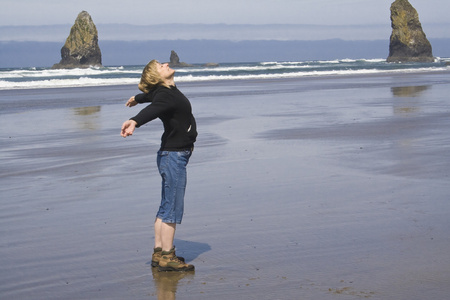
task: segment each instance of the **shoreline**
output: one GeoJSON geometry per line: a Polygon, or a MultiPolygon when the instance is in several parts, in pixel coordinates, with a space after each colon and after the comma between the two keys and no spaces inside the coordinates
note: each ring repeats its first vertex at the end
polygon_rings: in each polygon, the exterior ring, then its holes
{"type": "MultiPolygon", "coordinates": [[[[295,80],[311,78],[313,79],[342,77],[343,78],[350,77],[348,78],[367,76],[403,76],[409,74],[433,74],[446,73],[450,72],[450,68],[443,65],[437,69],[427,68],[425,64],[422,69],[394,69],[396,68],[388,69],[367,69],[363,68],[359,70],[352,70],[356,73],[347,74],[343,73],[347,69],[336,69],[322,70],[319,68],[314,71],[311,70],[300,75],[295,73],[272,73],[268,69],[266,74],[249,74],[233,75],[229,74],[215,75],[212,73],[207,75],[195,74],[187,74],[188,76],[184,77],[184,73],[175,76],[178,78],[178,84],[190,84],[198,82],[202,82],[213,85],[223,82],[249,81],[280,80],[295,80]],[[213,77],[221,77],[219,79],[213,77]]],[[[137,82],[135,84],[127,83],[118,83],[117,80],[123,80],[129,82],[131,79],[127,77],[121,78],[103,78],[103,80],[114,80],[111,83],[100,81],[95,82],[96,78],[89,78],[90,74],[85,78],[81,75],[76,75],[83,77],[65,85],[61,85],[36,87],[29,87],[19,86],[6,88],[4,87],[0,88],[0,92],[4,91],[23,90],[36,90],[53,89],[78,88],[121,86],[125,87],[137,85],[139,80],[137,73],[138,77],[132,80],[137,82]],[[93,82],[82,84],[78,82],[80,79],[93,80],[93,82]]],[[[51,80],[70,80],[65,78],[63,74],[60,79],[49,77],[44,82],[48,85],[51,80]]],[[[392,66],[403,65],[391,63],[392,66]]],[[[186,68],[182,70],[187,70],[190,68],[186,68]]],[[[302,72],[300,68],[298,72],[302,72]]]]}
{"type": "MultiPolygon", "coordinates": [[[[382,73],[350,74],[328,75],[320,75],[296,76],[280,78],[246,78],[219,80],[218,79],[201,81],[181,81],[176,85],[185,86],[196,85],[200,86],[209,85],[227,85],[231,82],[252,82],[259,83],[276,81],[280,82],[287,81],[295,81],[310,80],[314,81],[324,79],[322,80],[339,79],[363,78],[386,77],[408,77],[420,75],[437,75],[450,74],[450,68],[447,70],[413,71],[403,72],[382,73]]],[[[92,85],[82,86],[71,86],[36,88],[24,88],[0,89],[0,97],[1,96],[16,92],[22,92],[28,94],[33,91],[37,91],[50,92],[54,90],[61,90],[72,89],[76,90],[83,89],[112,88],[119,89],[137,89],[138,80],[136,84],[104,84],[96,86],[92,85]]]]}

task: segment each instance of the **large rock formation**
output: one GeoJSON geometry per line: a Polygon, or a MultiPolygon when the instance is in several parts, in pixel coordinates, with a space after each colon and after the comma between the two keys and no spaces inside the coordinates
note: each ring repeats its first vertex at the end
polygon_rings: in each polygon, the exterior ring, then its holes
{"type": "Polygon", "coordinates": [[[387,59],[388,62],[430,62],[434,61],[431,45],[422,29],[416,9],[406,0],[395,0],[391,6],[391,19],[392,33],[390,38],[389,55],[387,59]]]}
{"type": "Polygon", "coordinates": [[[76,20],[64,45],[61,49],[61,61],[52,67],[53,69],[86,68],[92,66],[102,66],[101,53],[98,43],[98,33],[95,25],[92,20],[91,16],[85,11],[82,11],[78,16],[76,20]]]}
{"type": "Polygon", "coordinates": [[[177,54],[173,49],[171,52],[169,66],[172,67],[178,68],[181,67],[192,67],[193,65],[188,64],[184,62],[180,62],[179,56],[177,54]]]}

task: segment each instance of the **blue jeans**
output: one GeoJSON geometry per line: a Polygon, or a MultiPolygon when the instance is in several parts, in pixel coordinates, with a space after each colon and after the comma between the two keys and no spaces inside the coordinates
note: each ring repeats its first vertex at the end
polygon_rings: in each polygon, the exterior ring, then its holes
{"type": "Polygon", "coordinates": [[[192,152],[188,150],[186,151],[158,151],[157,162],[158,167],[162,180],[161,204],[156,217],[161,219],[165,223],[173,223],[180,224],[182,220],[184,209],[184,199],[187,177],[186,167],[192,152]]]}

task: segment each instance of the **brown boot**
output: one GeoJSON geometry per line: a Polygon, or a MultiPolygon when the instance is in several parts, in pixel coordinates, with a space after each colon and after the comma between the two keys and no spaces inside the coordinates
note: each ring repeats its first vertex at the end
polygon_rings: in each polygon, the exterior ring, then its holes
{"type": "MultiPolygon", "coordinates": [[[[160,247],[156,247],[158,248],[154,248],[154,253],[153,251],[151,265],[153,267],[157,267],[161,258],[162,248],[160,247]]],[[[179,257],[177,258],[183,262],[186,260],[182,257],[179,257]]],[[[174,252],[175,254],[175,245],[172,249],[174,252]]]]}
{"type": "Polygon", "coordinates": [[[170,251],[162,251],[161,253],[161,257],[159,261],[159,271],[177,271],[181,272],[186,271],[192,271],[194,270],[194,266],[189,264],[186,264],[185,262],[175,255],[175,251],[173,247],[170,251]]]}

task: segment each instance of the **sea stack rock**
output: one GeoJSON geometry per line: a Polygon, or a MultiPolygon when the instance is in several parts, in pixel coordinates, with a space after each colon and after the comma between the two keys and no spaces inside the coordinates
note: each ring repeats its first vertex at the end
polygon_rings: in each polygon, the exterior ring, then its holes
{"type": "Polygon", "coordinates": [[[169,66],[172,67],[178,68],[181,67],[191,67],[193,66],[184,62],[180,62],[179,56],[177,54],[173,49],[171,52],[169,66]]]}
{"type": "Polygon", "coordinates": [[[392,33],[390,38],[389,55],[387,59],[388,62],[433,62],[434,58],[432,53],[432,49],[431,45],[422,29],[418,14],[415,8],[406,0],[395,0],[391,6],[391,19],[392,33]]]}
{"type": "Polygon", "coordinates": [[[68,37],[64,45],[61,49],[61,61],[51,68],[56,69],[87,68],[93,66],[98,67],[102,67],[101,52],[98,43],[98,33],[95,25],[92,20],[91,16],[86,11],[82,11],[77,17],[68,37]]]}

